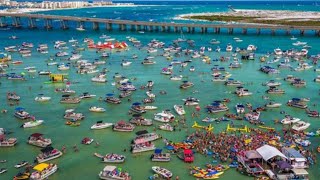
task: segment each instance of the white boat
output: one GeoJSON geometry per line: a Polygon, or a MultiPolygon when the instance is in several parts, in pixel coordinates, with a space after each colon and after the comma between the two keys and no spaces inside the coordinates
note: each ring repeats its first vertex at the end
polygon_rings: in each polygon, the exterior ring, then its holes
{"type": "Polygon", "coordinates": [[[39,162],[37,163],[41,163],[55,159],[60,157],[64,154],[62,152],[57,149],[52,148],[54,147],[48,146],[46,147],[42,149],[41,148],[41,152],[36,158],[36,160],[39,162]]]}
{"type": "Polygon", "coordinates": [[[286,116],[285,118],[281,120],[281,123],[284,124],[291,124],[299,122],[301,119],[289,116],[286,116]]]}
{"type": "Polygon", "coordinates": [[[156,97],[155,94],[154,95],[151,91],[147,91],[146,94],[149,98],[155,98],[156,97]]]}
{"type": "Polygon", "coordinates": [[[144,109],[147,110],[154,110],[158,108],[159,107],[153,106],[144,106],[144,109]]]}
{"type": "Polygon", "coordinates": [[[26,128],[28,128],[35,127],[40,125],[45,121],[41,120],[33,120],[35,121],[30,121],[23,124],[21,127],[26,128]]]}
{"type": "Polygon", "coordinates": [[[49,176],[53,174],[58,170],[58,166],[55,164],[50,164],[43,163],[39,164],[33,167],[33,169],[36,171],[32,173],[30,177],[30,180],[41,180],[48,179],[49,176]]]}
{"type": "Polygon", "coordinates": [[[76,29],[76,30],[81,31],[85,31],[84,27],[81,25],[77,28],[76,29]]]}
{"type": "Polygon", "coordinates": [[[174,108],[177,114],[180,115],[184,115],[186,113],[183,106],[181,105],[174,105],[174,108]]]}
{"type": "Polygon", "coordinates": [[[107,163],[121,163],[125,161],[126,157],[123,155],[116,154],[112,153],[110,153],[106,154],[107,155],[101,157],[102,161],[102,162],[107,163]]]}
{"type": "Polygon", "coordinates": [[[153,166],[152,169],[154,172],[158,174],[164,178],[169,179],[173,176],[172,172],[171,172],[168,170],[164,168],[157,166],[153,166]]]}
{"type": "Polygon", "coordinates": [[[19,163],[14,166],[15,168],[19,168],[23,167],[29,163],[27,161],[23,161],[19,163]]]}
{"type": "Polygon", "coordinates": [[[306,147],[311,145],[311,142],[309,140],[305,140],[298,138],[299,139],[295,139],[295,143],[301,146],[306,147]]]}
{"type": "Polygon", "coordinates": [[[94,112],[105,112],[106,110],[104,108],[100,107],[93,106],[89,108],[89,111],[94,112]]]}
{"type": "Polygon", "coordinates": [[[166,123],[166,124],[159,125],[159,129],[167,131],[173,131],[174,130],[173,126],[169,125],[171,124],[166,123]]]}
{"type": "Polygon", "coordinates": [[[178,81],[182,80],[183,76],[181,75],[179,76],[172,76],[171,75],[170,80],[174,81],[178,81]]]}
{"type": "Polygon", "coordinates": [[[155,146],[152,142],[148,142],[144,143],[136,144],[132,145],[132,153],[137,153],[149,151],[152,151],[157,148],[155,146]]]}
{"type": "Polygon", "coordinates": [[[310,125],[311,124],[303,121],[298,121],[292,128],[293,130],[298,131],[302,131],[307,129],[310,125]]]}
{"type": "Polygon", "coordinates": [[[110,166],[108,165],[107,167],[106,165],[102,171],[100,171],[99,176],[100,179],[109,180],[130,180],[131,178],[129,174],[129,173],[121,171],[118,171],[118,168],[115,166],[110,166]]]}
{"type": "Polygon", "coordinates": [[[135,138],[134,137],[133,143],[134,141],[134,144],[146,143],[147,142],[154,141],[160,138],[160,136],[158,134],[154,133],[147,133],[139,135],[135,138]]]}
{"type": "Polygon", "coordinates": [[[77,60],[81,58],[83,56],[79,54],[72,54],[70,58],[68,59],[71,60],[77,60]]]}
{"type": "Polygon", "coordinates": [[[283,104],[274,102],[270,102],[264,106],[267,106],[265,107],[272,108],[278,108],[283,104]]]}
{"type": "Polygon", "coordinates": [[[233,48],[231,44],[228,44],[226,48],[227,53],[228,52],[230,52],[234,49],[233,48]]]}
{"type": "Polygon", "coordinates": [[[275,55],[280,56],[283,54],[282,50],[279,48],[278,48],[274,49],[274,51],[275,55]]]}
{"type": "Polygon", "coordinates": [[[94,82],[103,83],[107,82],[107,80],[105,77],[97,76],[96,76],[90,79],[92,80],[90,81],[94,82]]]}
{"type": "Polygon", "coordinates": [[[132,64],[132,62],[128,61],[123,61],[121,64],[121,66],[128,66],[132,64]]]}
{"type": "Polygon", "coordinates": [[[7,170],[6,168],[1,168],[0,170],[0,174],[2,174],[8,171],[7,170]]]}
{"type": "Polygon", "coordinates": [[[105,123],[102,121],[97,121],[97,123],[91,126],[91,129],[104,129],[112,126],[114,124],[112,123],[105,123]]]}
{"type": "Polygon", "coordinates": [[[238,103],[235,107],[236,107],[236,110],[238,114],[246,113],[245,112],[245,106],[242,104],[238,103]]]}
{"type": "Polygon", "coordinates": [[[38,94],[40,95],[36,97],[35,100],[35,101],[40,102],[44,102],[52,100],[51,99],[51,97],[47,97],[42,95],[43,94],[38,94]]]}

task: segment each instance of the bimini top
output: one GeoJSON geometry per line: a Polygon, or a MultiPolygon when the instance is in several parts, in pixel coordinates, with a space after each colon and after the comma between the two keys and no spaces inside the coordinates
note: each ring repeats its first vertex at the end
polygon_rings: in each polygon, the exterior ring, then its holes
{"type": "Polygon", "coordinates": [[[266,161],[276,156],[279,156],[286,159],[288,158],[283,154],[276,148],[272,146],[268,145],[265,145],[255,150],[262,156],[262,158],[266,161]]]}
{"type": "Polygon", "coordinates": [[[292,148],[282,148],[282,152],[288,156],[288,158],[295,158],[296,161],[306,161],[306,158],[300,153],[296,150],[292,148]]]}
{"type": "Polygon", "coordinates": [[[102,170],[105,171],[113,171],[118,168],[115,166],[104,166],[106,167],[102,170]]]}
{"type": "Polygon", "coordinates": [[[40,172],[47,168],[48,168],[49,164],[43,163],[36,165],[33,169],[40,172]]]}

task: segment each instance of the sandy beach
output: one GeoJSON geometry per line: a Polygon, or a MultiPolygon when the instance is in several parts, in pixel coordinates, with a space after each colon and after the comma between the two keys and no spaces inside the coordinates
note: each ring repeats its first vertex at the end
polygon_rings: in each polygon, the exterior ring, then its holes
{"type": "Polygon", "coordinates": [[[221,12],[213,13],[209,12],[201,13],[197,13],[183,14],[179,15],[174,19],[183,19],[188,20],[193,19],[192,16],[220,16],[239,17],[248,17],[253,18],[256,20],[276,20],[297,21],[319,21],[320,17],[320,13],[319,12],[309,11],[294,11],[272,10],[257,10],[239,9],[235,9],[235,11],[221,12]]]}

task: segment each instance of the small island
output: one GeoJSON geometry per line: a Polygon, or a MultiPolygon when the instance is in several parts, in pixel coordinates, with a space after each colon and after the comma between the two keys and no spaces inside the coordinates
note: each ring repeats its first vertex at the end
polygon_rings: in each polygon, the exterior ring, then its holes
{"type": "Polygon", "coordinates": [[[178,19],[198,20],[213,21],[220,22],[224,22],[249,23],[262,24],[275,25],[279,25],[302,26],[320,26],[320,12],[304,11],[297,11],[275,10],[251,10],[243,9],[239,10],[230,8],[231,10],[227,12],[207,13],[188,14],[180,15],[178,19]]]}

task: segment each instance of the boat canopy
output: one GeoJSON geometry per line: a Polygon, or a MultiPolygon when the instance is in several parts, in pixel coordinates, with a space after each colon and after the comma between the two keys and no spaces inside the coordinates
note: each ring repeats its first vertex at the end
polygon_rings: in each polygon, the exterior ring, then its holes
{"type": "Polygon", "coordinates": [[[64,95],[61,96],[63,97],[70,97],[70,95],[66,94],[64,95]]]}
{"type": "Polygon", "coordinates": [[[155,154],[161,154],[162,150],[163,149],[155,149],[154,153],[155,151],[155,154]]]}
{"type": "Polygon", "coordinates": [[[136,135],[140,135],[147,134],[149,132],[146,130],[142,130],[137,132],[136,131],[136,135]]]}
{"type": "Polygon", "coordinates": [[[280,161],[276,162],[276,163],[281,170],[288,169],[292,169],[293,168],[288,162],[284,161],[280,161]]]}
{"type": "Polygon", "coordinates": [[[106,94],[106,96],[110,96],[108,97],[115,95],[111,93],[107,93],[109,94],[106,94]]]}
{"type": "Polygon", "coordinates": [[[48,168],[49,164],[43,163],[36,165],[33,169],[40,172],[47,168],[48,168]]]}
{"type": "Polygon", "coordinates": [[[289,157],[287,158],[293,158],[296,160],[294,161],[305,162],[306,160],[306,158],[301,154],[300,153],[300,152],[292,148],[288,148],[284,147],[286,148],[282,148],[282,152],[286,155],[289,157]]]}
{"type": "Polygon", "coordinates": [[[113,171],[118,168],[115,166],[105,166],[103,170],[104,171],[113,171]]]}
{"type": "Polygon", "coordinates": [[[97,124],[104,122],[102,121],[97,121],[97,124]]]}
{"type": "Polygon", "coordinates": [[[17,111],[21,111],[26,109],[22,107],[18,107],[14,109],[17,111]]]}
{"type": "Polygon", "coordinates": [[[249,150],[251,151],[246,151],[245,154],[246,158],[249,159],[261,159],[262,157],[258,152],[254,150],[249,150]]]}
{"type": "Polygon", "coordinates": [[[41,137],[43,134],[39,133],[34,133],[29,136],[31,136],[37,138],[41,137]]]}
{"type": "Polygon", "coordinates": [[[131,105],[136,106],[141,105],[141,103],[140,102],[136,102],[131,105]]]}
{"type": "Polygon", "coordinates": [[[46,153],[50,152],[55,149],[51,146],[46,146],[45,148],[41,149],[41,152],[46,153]]]}
{"type": "Polygon", "coordinates": [[[279,156],[286,159],[288,158],[283,154],[276,148],[272,146],[268,145],[265,145],[255,150],[262,156],[262,158],[266,161],[267,161],[272,158],[276,156],[279,156]]]}

